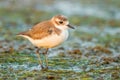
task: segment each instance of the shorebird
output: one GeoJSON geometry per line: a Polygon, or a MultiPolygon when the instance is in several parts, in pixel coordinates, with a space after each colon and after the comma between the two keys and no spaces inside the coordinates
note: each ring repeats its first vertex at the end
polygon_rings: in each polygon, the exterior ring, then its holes
{"type": "Polygon", "coordinates": [[[45,56],[46,69],[47,67],[48,69],[48,65],[47,54],[49,48],[52,48],[57,46],[64,42],[68,37],[69,36],[68,29],[69,28],[75,29],[74,28],[74,27],[70,25],[68,20],[67,17],[66,17],[63,15],[55,15],[57,16],[53,16],[50,20],[43,21],[37,24],[30,29],[26,31],[19,33],[18,35],[28,39],[33,45],[37,47],[36,53],[38,57],[39,63],[42,69],[44,69],[44,67],[42,63],[42,61],[40,57],[39,50],[40,48],[44,48],[47,50],[43,53],[45,56]]]}

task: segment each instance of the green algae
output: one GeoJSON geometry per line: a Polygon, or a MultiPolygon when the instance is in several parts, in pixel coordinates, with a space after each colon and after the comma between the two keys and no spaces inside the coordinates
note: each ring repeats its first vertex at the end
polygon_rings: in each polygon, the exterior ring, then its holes
{"type": "MultiPolygon", "coordinates": [[[[109,19],[109,20],[92,16],[83,16],[73,15],[69,17],[71,23],[78,26],[77,28],[72,34],[72,39],[67,41],[66,40],[67,47],[63,45],[63,49],[57,48],[56,47],[56,52],[54,49],[50,51],[50,54],[55,51],[56,53],[60,53],[57,56],[53,56],[48,58],[49,67],[51,67],[47,70],[41,70],[39,66],[37,57],[35,54],[35,49],[27,40],[17,37],[16,34],[26,29],[21,29],[24,27],[30,28],[33,25],[43,20],[45,20],[51,18],[51,15],[56,14],[54,13],[30,9],[13,10],[4,8],[0,8],[0,16],[1,20],[0,25],[0,36],[2,36],[0,39],[0,80],[119,80],[120,78],[120,64],[119,66],[120,60],[120,56],[119,54],[120,50],[119,45],[120,47],[120,39],[119,32],[113,35],[107,33],[103,31],[106,26],[111,29],[112,28],[118,28],[119,30],[120,23],[119,25],[119,20],[109,19]],[[89,42],[94,43],[95,46],[92,45],[82,46],[85,42],[89,42]],[[89,29],[91,29],[88,31],[84,30],[80,25],[89,29]],[[101,35],[102,33],[106,34],[102,36],[101,35]],[[91,28],[94,26],[95,30],[91,28]],[[22,24],[24,26],[21,28],[22,24]],[[61,51],[62,52],[57,52],[57,51],[61,51]],[[78,42],[83,41],[80,43],[78,42]],[[95,41],[93,40],[96,39],[95,41]]],[[[42,60],[44,60],[44,58],[42,55],[42,60]]]]}

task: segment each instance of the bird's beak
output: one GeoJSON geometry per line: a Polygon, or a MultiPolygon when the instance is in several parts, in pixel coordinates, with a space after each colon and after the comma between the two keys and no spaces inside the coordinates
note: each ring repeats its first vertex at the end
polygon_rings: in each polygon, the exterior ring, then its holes
{"type": "Polygon", "coordinates": [[[76,29],[74,27],[69,24],[67,25],[69,28],[76,29]]]}

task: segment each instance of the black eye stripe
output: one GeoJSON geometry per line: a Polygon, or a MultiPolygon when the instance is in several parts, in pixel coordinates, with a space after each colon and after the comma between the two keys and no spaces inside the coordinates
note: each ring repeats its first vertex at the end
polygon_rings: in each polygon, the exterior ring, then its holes
{"type": "Polygon", "coordinates": [[[60,24],[64,23],[62,22],[64,21],[59,21],[60,24]]]}

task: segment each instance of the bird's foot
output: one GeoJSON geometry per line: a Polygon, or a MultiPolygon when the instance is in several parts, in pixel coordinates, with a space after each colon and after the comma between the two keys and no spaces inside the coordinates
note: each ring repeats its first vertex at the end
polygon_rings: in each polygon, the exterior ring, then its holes
{"type": "Polygon", "coordinates": [[[45,71],[49,69],[48,65],[47,67],[43,67],[42,70],[45,71]]]}
{"type": "Polygon", "coordinates": [[[44,69],[43,65],[41,65],[41,69],[44,69]]]}

